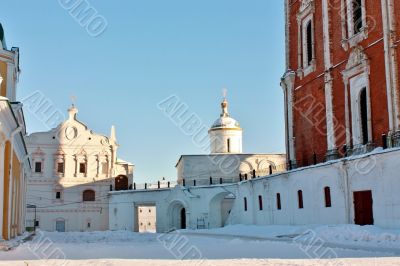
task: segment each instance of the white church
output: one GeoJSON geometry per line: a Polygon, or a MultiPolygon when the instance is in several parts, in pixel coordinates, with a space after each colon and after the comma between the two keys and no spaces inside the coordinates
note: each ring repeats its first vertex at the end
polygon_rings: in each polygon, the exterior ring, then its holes
{"type": "Polygon", "coordinates": [[[55,128],[47,132],[34,133],[26,137],[27,146],[32,162],[32,170],[27,182],[27,202],[29,206],[27,212],[26,223],[27,227],[36,228],[47,231],[93,231],[106,230],[109,228],[108,192],[115,190],[127,190],[132,186],[134,165],[117,158],[118,146],[115,130],[112,126],[110,136],[104,136],[93,132],[84,124],[77,119],[78,109],[73,106],[68,110],[69,118],[55,128]]]}

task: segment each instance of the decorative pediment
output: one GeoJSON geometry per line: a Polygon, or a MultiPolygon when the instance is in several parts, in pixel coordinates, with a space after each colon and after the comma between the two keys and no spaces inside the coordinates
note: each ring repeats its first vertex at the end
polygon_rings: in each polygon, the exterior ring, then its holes
{"type": "Polygon", "coordinates": [[[87,151],[86,153],[85,149],[82,148],[79,152],[75,154],[75,158],[78,159],[78,158],[85,159],[86,159],[87,155],[87,151]]]}
{"type": "Polygon", "coordinates": [[[99,160],[103,159],[108,161],[109,155],[109,153],[104,149],[97,155],[98,159],[99,160]]]}
{"type": "Polygon", "coordinates": [[[301,1],[300,12],[301,12],[308,8],[309,7],[314,4],[314,0],[303,0],[301,1]]]}
{"type": "Polygon", "coordinates": [[[366,64],[367,60],[368,62],[368,58],[367,56],[364,52],[363,48],[360,46],[358,46],[354,48],[349,57],[348,64],[347,62],[346,69],[349,70],[353,68],[362,64],[366,64]]]}
{"type": "Polygon", "coordinates": [[[66,153],[60,148],[54,153],[54,156],[58,157],[65,156],[66,153]]]}
{"type": "Polygon", "coordinates": [[[39,146],[32,154],[33,158],[34,157],[44,158],[45,157],[45,153],[43,151],[39,146]]]}
{"type": "Polygon", "coordinates": [[[297,15],[298,22],[299,21],[300,21],[310,14],[315,12],[315,4],[314,0],[302,0],[301,3],[299,11],[297,15]]]}

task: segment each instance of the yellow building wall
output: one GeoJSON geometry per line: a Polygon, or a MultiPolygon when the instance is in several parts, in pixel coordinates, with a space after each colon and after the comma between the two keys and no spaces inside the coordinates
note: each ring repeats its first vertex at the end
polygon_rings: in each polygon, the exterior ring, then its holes
{"type": "Polygon", "coordinates": [[[7,64],[4,62],[0,61],[0,73],[3,80],[1,84],[0,91],[0,96],[6,97],[7,93],[7,64]]]}
{"type": "Polygon", "coordinates": [[[5,145],[5,154],[4,159],[5,157],[4,166],[4,198],[3,202],[4,206],[3,211],[3,226],[2,231],[3,235],[2,238],[6,240],[10,239],[9,238],[9,218],[9,195],[10,173],[11,151],[11,145],[9,141],[7,141],[5,145]]]}

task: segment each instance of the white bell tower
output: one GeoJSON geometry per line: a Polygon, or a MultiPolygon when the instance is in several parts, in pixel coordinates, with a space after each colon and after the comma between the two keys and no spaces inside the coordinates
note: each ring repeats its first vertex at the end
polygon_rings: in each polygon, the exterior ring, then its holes
{"type": "Polygon", "coordinates": [[[212,126],[209,131],[210,145],[210,149],[212,154],[219,153],[242,153],[242,135],[243,131],[241,128],[239,123],[234,119],[230,117],[228,110],[228,102],[225,96],[221,104],[222,112],[219,119],[216,120],[212,126]]]}

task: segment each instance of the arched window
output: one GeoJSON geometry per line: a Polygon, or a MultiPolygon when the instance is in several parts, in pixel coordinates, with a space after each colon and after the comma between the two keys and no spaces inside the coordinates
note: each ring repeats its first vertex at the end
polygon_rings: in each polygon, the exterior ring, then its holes
{"type": "Polygon", "coordinates": [[[247,211],[248,209],[247,203],[247,199],[248,198],[244,197],[244,211],[247,211]]]}
{"type": "Polygon", "coordinates": [[[304,208],[303,201],[303,195],[302,190],[299,190],[298,193],[298,205],[299,209],[303,209],[304,208]]]}
{"type": "Polygon", "coordinates": [[[360,109],[361,127],[362,137],[361,142],[364,146],[365,145],[367,144],[369,140],[368,125],[368,112],[367,95],[366,88],[363,88],[360,93],[360,109]]]}
{"type": "Polygon", "coordinates": [[[120,175],[115,178],[115,190],[118,191],[124,190],[128,190],[129,186],[128,176],[120,175]]]}
{"type": "Polygon", "coordinates": [[[353,20],[354,30],[354,34],[359,34],[364,26],[363,23],[363,15],[362,0],[352,0],[353,2],[353,10],[352,8],[353,14],[353,20]]]}
{"type": "Polygon", "coordinates": [[[261,195],[258,196],[259,206],[259,210],[262,211],[263,209],[263,200],[261,195]]]}
{"type": "Polygon", "coordinates": [[[325,207],[328,207],[326,208],[332,207],[331,198],[331,196],[330,187],[325,187],[324,189],[325,203],[325,207]]]}
{"type": "Polygon", "coordinates": [[[83,201],[86,202],[95,201],[95,191],[91,190],[85,190],[83,193],[83,201]]]}
{"type": "Polygon", "coordinates": [[[306,28],[306,36],[307,60],[307,64],[310,65],[313,59],[313,41],[312,24],[312,20],[310,20],[307,25],[306,28]]]}
{"type": "Polygon", "coordinates": [[[277,193],[276,195],[277,205],[277,209],[280,210],[281,210],[281,197],[280,193],[277,193]]]}

